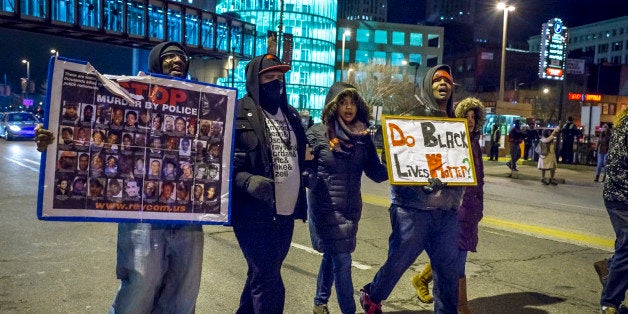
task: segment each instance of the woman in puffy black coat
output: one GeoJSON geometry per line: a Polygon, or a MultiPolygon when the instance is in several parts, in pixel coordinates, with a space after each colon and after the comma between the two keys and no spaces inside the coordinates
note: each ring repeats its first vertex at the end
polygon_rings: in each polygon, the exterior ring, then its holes
{"type": "Polygon", "coordinates": [[[355,250],[357,231],[362,209],[361,188],[362,172],[375,182],[382,182],[388,179],[387,169],[380,161],[368,130],[369,122],[369,111],[364,101],[353,86],[346,83],[338,82],[331,86],[326,98],[326,104],[322,114],[322,123],[313,126],[307,132],[308,141],[311,147],[314,158],[307,195],[309,224],[312,243],[314,248],[323,254],[317,282],[317,289],[314,301],[314,313],[323,312],[330,296],[332,285],[335,281],[339,306],[343,313],[355,313],[356,307],[353,295],[353,287],[351,275],[351,253],[355,250]]]}

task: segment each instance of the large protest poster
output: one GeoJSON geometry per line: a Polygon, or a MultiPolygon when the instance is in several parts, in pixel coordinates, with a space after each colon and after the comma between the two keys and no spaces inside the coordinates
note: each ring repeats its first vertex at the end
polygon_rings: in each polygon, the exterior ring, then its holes
{"type": "Polygon", "coordinates": [[[229,202],[234,109],[238,91],[234,89],[158,75],[120,76],[101,75],[88,63],[61,58],[50,61],[47,108],[44,127],[53,131],[56,137],[55,144],[50,145],[42,157],[38,205],[38,218],[47,220],[130,222],[154,222],[220,224],[229,223],[230,211],[229,202]]]}
{"type": "Polygon", "coordinates": [[[477,182],[466,119],[460,119],[431,117],[383,116],[382,121],[384,128],[384,146],[389,174],[389,180],[391,184],[400,185],[427,185],[430,178],[438,178],[449,185],[466,186],[476,186],[477,182]]]}

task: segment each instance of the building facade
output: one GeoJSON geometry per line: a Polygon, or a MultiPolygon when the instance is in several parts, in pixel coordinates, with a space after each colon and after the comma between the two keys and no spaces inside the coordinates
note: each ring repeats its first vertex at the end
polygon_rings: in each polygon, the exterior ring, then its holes
{"type": "MultiPolygon", "coordinates": [[[[242,20],[255,24],[257,32],[256,55],[267,53],[267,31],[279,31],[279,25],[282,25],[281,33],[293,35],[292,70],[287,73],[286,82],[289,103],[299,110],[309,110],[314,119],[319,117],[324,105],[324,100],[328,89],[334,82],[334,64],[335,57],[337,2],[329,0],[314,1],[300,0],[271,0],[259,1],[217,0],[216,12],[220,14],[229,14],[237,16],[242,20]],[[284,6],[282,11],[280,7],[282,2],[284,6]]],[[[246,62],[239,62],[231,78],[225,78],[221,84],[238,88],[241,97],[245,94],[245,70],[246,62]]],[[[280,48],[283,43],[279,42],[280,48]]]]}
{"type": "MultiPolygon", "coordinates": [[[[628,16],[612,19],[570,28],[568,43],[567,47],[569,56],[575,58],[585,59],[587,63],[600,64],[628,64],[628,16]]],[[[541,35],[537,35],[529,38],[528,43],[531,51],[535,52],[539,52],[540,47],[541,35]]]]}
{"type": "Polygon", "coordinates": [[[343,77],[347,77],[352,64],[373,64],[399,67],[399,73],[408,76],[422,78],[426,69],[443,62],[443,51],[444,29],[439,27],[378,22],[358,20],[348,20],[340,19],[338,23],[338,28],[336,40],[336,81],[343,77]]]}

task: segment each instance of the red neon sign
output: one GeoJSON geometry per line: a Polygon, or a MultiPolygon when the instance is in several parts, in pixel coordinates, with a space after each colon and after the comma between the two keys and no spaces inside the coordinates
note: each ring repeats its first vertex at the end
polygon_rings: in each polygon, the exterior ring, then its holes
{"type": "Polygon", "coordinates": [[[562,69],[548,68],[546,70],[546,74],[550,76],[556,76],[561,77],[563,72],[563,70],[562,69]]]}
{"type": "Polygon", "coordinates": [[[572,93],[568,93],[568,98],[569,100],[580,101],[593,101],[600,102],[602,98],[601,94],[586,94],[572,93]]]}

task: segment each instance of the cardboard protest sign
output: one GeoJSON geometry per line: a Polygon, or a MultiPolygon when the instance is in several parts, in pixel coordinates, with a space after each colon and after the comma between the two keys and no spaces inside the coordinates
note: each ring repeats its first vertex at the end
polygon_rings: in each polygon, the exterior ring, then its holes
{"type": "Polygon", "coordinates": [[[449,185],[464,186],[472,186],[477,184],[477,180],[474,165],[469,136],[467,130],[467,123],[465,119],[429,117],[384,116],[382,120],[384,128],[384,146],[389,174],[389,180],[391,184],[400,185],[428,185],[428,178],[438,178],[449,185]]]}
{"type": "Polygon", "coordinates": [[[229,204],[234,110],[238,91],[234,89],[158,75],[120,76],[108,76],[100,74],[88,63],[61,58],[51,60],[48,79],[47,108],[44,127],[54,132],[57,139],[42,156],[38,205],[38,219],[49,220],[127,222],[149,222],[223,224],[229,222],[230,212],[229,204]]]}

